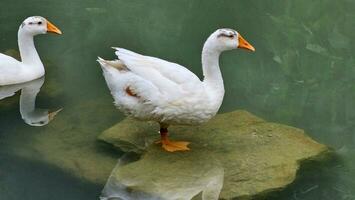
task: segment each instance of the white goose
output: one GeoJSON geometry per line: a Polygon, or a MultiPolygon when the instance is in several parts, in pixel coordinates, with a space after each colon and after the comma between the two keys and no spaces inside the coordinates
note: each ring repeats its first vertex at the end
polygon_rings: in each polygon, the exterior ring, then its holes
{"type": "Polygon", "coordinates": [[[54,25],[42,17],[34,16],[26,19],[20,26],[18,32],[18,44],[22,62],[19,61],[9,56],[0,53],[0,85],[7,85],[21,83],[29,81],[34,80],[43,76],[45,72],[44,67],[34,45],[34,36],[41,34],[46,34],[47,32],[51,32],[59,34],[63,33],[54,25]]]}
{"type": "Polygon", "coordinates": [[[204,80],[202,81],[194,74],[186,68],[180,65],[156,58],[142,55],[120,48],[115,48],[119,60],[108,61],[99,57],[98,60],[102,67],[104,76],[108,86],[115,101],[115,105],[126,114],[139,120],[152,121],[157,121],[160,125],[161,143],[163,148],[169,152],[190,150],[187,146],[190,142],[178,141],[170,141],[168,138],[168,126],[176,124],[183,125],[194,125],[206,122],[216,114],[220,107],[224,96],[224,87],[222,75],[219,66],[219,56],[224,51],[238,48],[242,48],[255,51],[254,47],[247,42],[237,31],[230,29],[219,29],[210,35],[204,45],[202,53],[202,64],[204,80]]]}

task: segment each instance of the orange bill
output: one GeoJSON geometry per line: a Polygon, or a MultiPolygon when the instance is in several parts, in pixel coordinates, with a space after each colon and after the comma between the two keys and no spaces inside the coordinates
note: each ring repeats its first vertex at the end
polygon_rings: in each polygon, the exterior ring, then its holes
{"type": "Polygon", "coordinates": [[[47,32],[52,32],[58,34],[62,34],[61,30],[58,28],[53,24],[47,20],[47,32]]]}
{"type": "Polygon", "coordinates": [[[239,43],[238,48],[241,48],[246,49],[251,51],[255,51],[255,48],[250,44],[249,44],[239,33],[238,38],[239,43]]]}

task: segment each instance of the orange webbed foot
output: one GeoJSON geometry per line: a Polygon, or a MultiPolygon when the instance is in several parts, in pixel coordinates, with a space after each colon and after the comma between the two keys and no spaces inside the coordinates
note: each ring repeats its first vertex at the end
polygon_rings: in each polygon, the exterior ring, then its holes
{"type": "Polygon", "coordinates": [[[182,141],[173,141],[167,140],[163,140],[161,141],[162,145],[162,148],[167,151],[169,152],[184,151],[188,151],[191,149],[187,146],[191,143],[190,142],[182,141]]]}
{"type": "Polygon", "coordinates": [[[170,141],[168,137],[168,132],[167,128],[161,128],[160,131],[161,136],[161,140],[160,140],[154,143],[159,144],[161,144],[163,149],[169,152],[184,151],[188,151],[191,149],[187,146],[191,143],[190,142],[182,141],[170,141]]]}

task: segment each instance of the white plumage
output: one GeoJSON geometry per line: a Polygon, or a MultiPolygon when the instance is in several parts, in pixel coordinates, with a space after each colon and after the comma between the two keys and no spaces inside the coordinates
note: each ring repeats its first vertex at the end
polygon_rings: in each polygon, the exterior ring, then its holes
{"type": "Polygon", "coordinates": [[[238,48],[246,48],[254,51],[254,48],[241,37],[236,31],[229,29],[219,29],[212,34],[205,43],[202,54],[202,60],[204,76],[203,82],[194,74],[186,68],[178,64],[166,61],[158,58],[146,56],[121,48],[115,48],[118,60],[109,61],[99,58],[98,61],[102,67],[104,76],[108,86],[115,101],[115,105],[126,114],[140,120],[153,121],[159,122],[161,126],[162,140],[163,146],[167,151],[184,150],[179,147],[170,149],[165,148],[164,141],[167,134],[167,126],[174,124],[194,125],[206,122],[216,114],[223,100],[224,92],[224,88],[223,81],[218,62],[220,53],[224,51],[238,48]]]}
{"type": "Polygon", "coordinates": [[[117,68],[112,68],[108,63],[101,60],[104,71],[104,75],[111,91],[115,99],[115,104],[127,114],[142,120],[152,120],[162,122],[169,124],[194,124],[201,123],[209,119],[217,110],[215,106],[211,109],[211,103],[209,96],[198,77],[182,66],[156,58],[141,55],[121,48],[117,48],[116,54],[121,62],[129,69],[127,70],[117,70],[117,68]],[[128,87],[137,97],[126,93],[128,87]]]}
{"type": "Polygon", "coordinates": [[[0,53],[0,85],[8,85],[21,83],[30,81],[42,77],[45,73],[44,67],[38,54],[35,47],[33,37],[39,34],[44,34],[48,32],[53,32],[58,34],[62,34],[60,30],[44,18],[42,17],[29,17],[20,25],[18,33],[18,42],[21,58],[21,62],[9,56],[0,53]]]}

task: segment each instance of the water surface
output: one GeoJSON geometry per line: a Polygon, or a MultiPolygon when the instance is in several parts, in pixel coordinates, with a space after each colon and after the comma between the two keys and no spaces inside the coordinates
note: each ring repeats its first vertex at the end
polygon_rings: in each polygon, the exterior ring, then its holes
{"type": "MultiPolygon", "coordinates": [[[[223,0],[204,1],[200,0],[155,0],[149,1],[129,0],[81,0],[64,2],[35,0],[28,1],[22,0],[1,0],[0,5],[0,51],[4,52],[10,49],[17,49],[17,31],[19,25],[26,16],[39,15],[46,17],[65,33],[61,36],[48,35],[35,37],[37,48],[46,66],[46,80],[37,96],[36,102],[37,108],[64,109],[56,118],[46,126],[32,127],[23,121],[19,111],[19,93],[0,102],[0,199],[72,199],[97,199],[104,184],[94,184],[44,161],[57,157],[53,144],[72,144],[66,156],[60,159],[70,162],[86,157],[87,165],[99,165],[91,155],[90,151],[106,152],[108,157],[118,157],[117,153],[97,144],[96,136],[125,117],[114,109],[111,99],[95,57],[114,58],[111,46],[120,46],[140,53],[154,56],[179,63],[186,66],[201,78],[200,55],[204,40],[217,28],[226,27],[237,29],[256,49],[255,53],[236,51],[224,53],[221,58],[221,65],[226,87],[226,95],[220,112],[245,109],[267,120],[300,127],[316,140],[330,146],[337,151],[339,158],[315,169],[305,169],[298,180],[284,192],[275,194],[275,199],[355,199],[355,110],[355,62],[354,58],[355,0],[296,1],[286,0],[245,1],[223,0]],[[88,150],[86,155],[80,155],[78,149],[88,150]]],[[[107,165],[105,174],[109,174],[111,165],[107,165]]]]}

